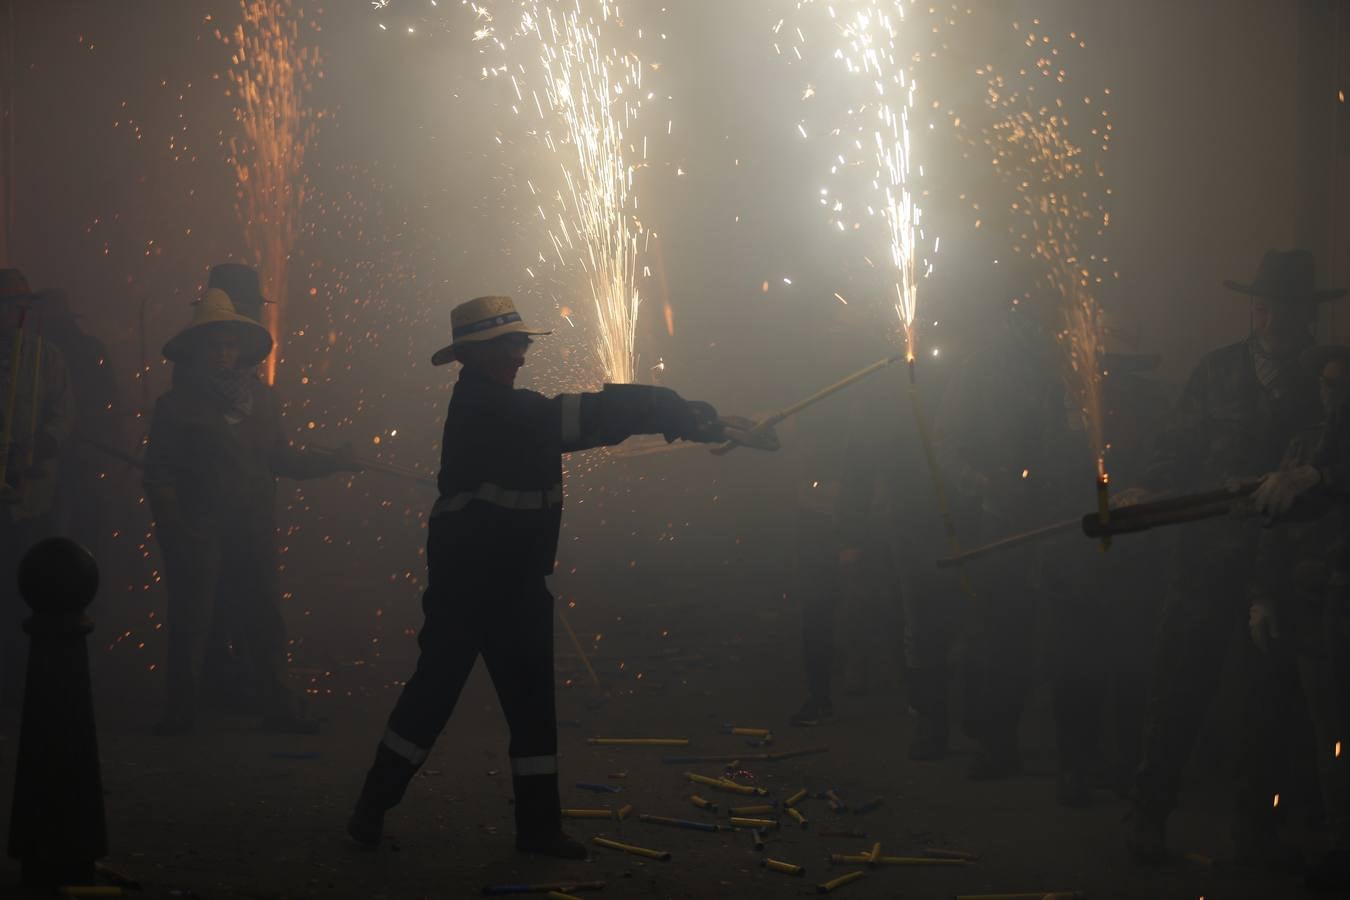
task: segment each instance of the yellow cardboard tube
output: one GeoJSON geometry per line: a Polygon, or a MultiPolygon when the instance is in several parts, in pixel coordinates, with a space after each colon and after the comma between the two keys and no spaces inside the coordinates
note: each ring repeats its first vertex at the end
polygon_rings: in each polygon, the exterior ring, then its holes
{"type": "Polygon", "coordinates": [[[561,810],[563,818],[578,819],[609,819],[614,817],[614,813],[608,809],[565,809],[561,810]]]}
{"type": "Polygon", "coordinates": [[[691,772],[684,772],[686,779],[694,783],[701,784],[712,787],[721,787],[723,782],[719,779],[710,777],[691,772]]]}
{"type": "Polygon", "coordinates": [[[764,738],[771,737],[773,732],[767,728],[732,726],[726,732],[733,735],[764,738]]]}
{"type": "Polygon", "coordinates": [[[801,828],[805,829],[809,827],[809,821],[801,812],[794,807],[787,807],[787,814],[795,820],[799,824],[801,828]]]}
{"type": "Polygon", "coordinates": [[[780,827],[777,820],[769,819],[732,816],[729,820],[732,828],[744,828],[772,830],[776,830],[780,827]]]}
{"type": "Polygon", "coordinates": [[[600,737],[586,739],[589,745],[623,745],[646,746],[689,746],[689,739],[671,738],[617,738],[600,737]]]}
{"type": "Polygon", "coordinates": [[[785,874],[795,876],[802,876],[806,873],[804,866],[770,858],[765,858],[762,862],[762,866],[771,870],[785,874]]]}
{"type": "Polygon", "coordinates": [[[871,852],[860,854],[831,854],[830,859],[831,864],[838,865],[861,864],[893,866],[962,866],[970,863],[966,860],[933,858],[929,857],[912,857],[882,856],[874,861],[871,852]]]}
{"type": "Polygon", "coordinates": [[[755,805],[729,808],[729,815],[738,816],[773,815],[776,811],[776,807],[770,804],[755,805]]]}
{"type": "Polygon", "coordinates": [[[803,787],[789,797],[784,802],[785,806],[789,807],[793,807],[802,800],[806,798],[808,794],[807,789],[803,787]]]}
{"type": "Polygon", "coordinates": [[[713,812],[717,812],[718,808],[717,804],[713,803],[698,795],[690,795],[690,801],[699,808],[713,812]]]}
{"type": "Polygon", "coordinates": [[[625,804],[616,813],[617,818],[621,821],[625,820],[634,808],[632,804],[625,804]]]}
{"type": "Polygon", "coordinates": [[[848,873],[816,886],[817,893],[827,893],[832,892],[838,888],[864,877],[866,872],[862,870],[848,873]]]}
{"type": "Polygon", "coordinates": [[[669,861],[671,857],[670,852],[665,850],[656,850],[628,844],[601,837],[592,837],[592,843],[598,846],[652,859],[662,861],[669,861]]]}
{"type": "Polygon", "coordinates": [[[877,865],[881,859],[881,842],[875,842],[868,855],[869,857],[868,861],[870,865],[877,865]]]}
{"type": "Polygon", "coordinates": [[[718,786],[722,789],[745,795],[754,795],[765,796],[769,793],[767,789],[759,787],[739,784],[729,779],[721,779],[718,786]]]}

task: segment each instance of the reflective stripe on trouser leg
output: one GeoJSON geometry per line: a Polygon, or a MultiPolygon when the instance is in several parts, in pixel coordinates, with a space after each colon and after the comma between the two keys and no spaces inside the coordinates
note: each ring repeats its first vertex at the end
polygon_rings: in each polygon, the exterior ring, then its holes
{"type": "Polygon", "coordinates": [[[397,734],[391,729],[387,729],[382,739],[381,743],[388,749],[415,766],[420,766],[427,758],[429,754],[429,748],[423,748],[397,734]]]}
{"type": "Polygon", "coordinates": [[[518,757],[510,759],[513,777],[523,777],[543,775],[556,775],[558,771],[557,756],[544,756],[518,757]]]}

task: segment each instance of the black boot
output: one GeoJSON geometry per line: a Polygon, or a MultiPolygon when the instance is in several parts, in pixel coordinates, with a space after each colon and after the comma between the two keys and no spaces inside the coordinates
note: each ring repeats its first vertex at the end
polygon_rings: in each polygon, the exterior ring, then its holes
{"type": "Polygon", "coordinates": [[[561,829],[561,814],[557,774],[512,777],[515,799],[516,846],[519,851],[570,860],[584,860],[588,855],[586,847],[567,836],[561,829]]]}
{"type": "Polygon", "coordinates": [[[378,747],[374,762],[366,777],[361,793],[347,826],[348,834],[357,842],[370,847],[377,847],[382,837],[385,812],[400,802],[418,767],[381,743],[378,747]]]}
{"type": "Polygon", "coordinates": [[[803,706],[790,718],[790,723],[795,726],[808,727],[821,725],[833,717],[832,702],[828,696],[817,696],[813,695],[807,699],[803,706]]]}

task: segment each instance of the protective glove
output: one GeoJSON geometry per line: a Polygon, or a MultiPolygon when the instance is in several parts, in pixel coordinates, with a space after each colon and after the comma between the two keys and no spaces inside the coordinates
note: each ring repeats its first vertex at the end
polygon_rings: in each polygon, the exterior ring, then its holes
{"type": "Polygon", "coordinates": [[[1321,473],[1315,466],[1303,465],[1294,468],[1284,469],[1267,474],[1263,479],[1253,495],[1253,504],[1257,510],[1272,519],[1281,517],[1289,512],[1299,498],[1320,484],[1321,480],[1321,473]]]}
{"type": "Polygon", "coordinates": [[[1273,642],[1279,639],[1279,634],[1273,607],[1261,602],[1253,602],[1249,609],[1249,629],[1252,640],[1256,647],[1266,654],[1270,651],[1273,642]]]}
{"type": "Polygon", "coordinates": [[[658,390],[656,397],[658,415],[662,424],[662,432],[668,443],[679,439],[705,443],[720,442],[726,439],[724,426],[718,417],[716,409],[710,404],[699,401],[686,401],[673,391],[658,390]]]}

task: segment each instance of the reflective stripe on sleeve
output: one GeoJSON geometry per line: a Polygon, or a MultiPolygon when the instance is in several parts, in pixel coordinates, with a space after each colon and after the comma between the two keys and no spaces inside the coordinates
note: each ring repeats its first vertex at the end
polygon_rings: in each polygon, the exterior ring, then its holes
{"type": "Polygon", "coordinates": [[[531,757],[511,758],[511,766],[513,777],[523,777],[543,775],[553,775],[558,773],[557,756],[535,756],[531,757]]]}
{"type": "Polygon", "coordinates": [[[390,750],[414,765],[420,766],[429,755],[429,749],[419,747],[413,742],[397,734],[391,729],[387,729],[382,739],[382,744],[390,750]]]}
{"type": "Polygon", "coordinates": [[[582,398],[580,394],[562,394],[560,398],[561,404],[561,439],[564,447],[574,446],[581,440],[581,414],[582,398]]]}
{"type": "Polygon", "coordinates": [[[480,500],[502,508],[514,510],[540,510],[561,504],[563,499],[562,485],[555,485],[547,490],[514,490],[485,482],[473,491],[466,491],[447,497],[441,496],[433,506],[432,516],[463,510],[471,501],[480,500]]]}

